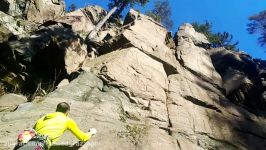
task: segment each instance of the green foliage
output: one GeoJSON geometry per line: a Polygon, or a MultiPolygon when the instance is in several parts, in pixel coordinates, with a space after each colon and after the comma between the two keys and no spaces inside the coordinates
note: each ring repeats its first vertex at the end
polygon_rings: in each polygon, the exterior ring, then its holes
{"type": "Polygon", "coordinates": [[[71,4],[68,9],[68,12],[72,12],[76,10],[77,8],[78,7],[74,4],[71,4]]]}
{"type": "Polygon", "coordinates": [[[154,8],[150,11],[146,12],[146,16],[147,15],[151,17],[155,20],[162,23],[169,31],[173,26],[173,21],[170,19],[171,15],[172,11],[171,13],[171,8],[168,0],[157,0],[154,5],[154,8]]]}
{"type": "Polygon", "coordinates": [[[114,16],[119,17],[120,17],[120,16],[124,9],[128,7],[129,5],[129,7],[133,7],[136,4],[141,4],[139,5],[144,6],[147,2],[148,4],[149,0],[108,0],[110,1],[108,5],[110,10],[111,9],[114,7],[118,7],[117,11],[115,12],[114,16]]]}
{"type": "Polygon", "coordinates": [[[194,26],[195,31],[202,33],[205,35],[211,44],[211,47],[217,48],[218,47],[223,47],[229,50],[231,50],[238,51],[238,50],[237,46],[239,42],[235,42],[235,43],[232,42],[233,38],[233,35],[227,32],[223,32],[213,33],[211,29],[212,29],[212,24],[209,22],[207,20],[204,24],[200,24],[196,22],[192,23],[193,28],[194,26]]]}
{"type": "Polygon", "coordinates": [[[248,23],[248,27],[247,29],[250,34],[260,34],[260,37],[258,39],[259,44],[262,46],[266,46],[266,11],[263,11],[258,14],[254,15],[250,17],[249,18],[250,23],[248,23]]]}
{"type": "Polygon", "coordinates": [[[207,21],[203,24],[200,24],[196,22],[193,22],[192,25],[197,32],[203,33],[203,34],[208,36],[211,32],[212,24],[207,21]]]}

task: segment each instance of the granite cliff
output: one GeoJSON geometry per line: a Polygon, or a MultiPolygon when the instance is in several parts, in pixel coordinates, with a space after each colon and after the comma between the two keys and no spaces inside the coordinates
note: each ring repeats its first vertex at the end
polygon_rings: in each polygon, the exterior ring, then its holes
{"type": "Polygon", "coordinates": [[[91,149],[95,150],[112,149],[119,149],[158,150],[165,149],[169,150],[232,149],[254,150],[266,148],[266,134],[265,101],[261,95],[265,89],[262,82],[264,65],[262,61],[255,60],[243,52],[237,52],[219,48],[213,49],[209,47],[209,42],[203,34],[196,32],[190,24],[186,23],[179,27],[178,31],[173,35],[160,24],[151,18],[131,9],[122,24],[116,23],[106,23],[94,39],[86,39],[87,35],[108,12],[97,6],[90,6],[68,13],[64,13],[65,7],[63,1],[49,0],[34,0],[34,4],[21,0],[17,2],[10,0],[4,0],[4,4],[0,8],[0,95],[0,149],[12,149],[16,141],[16,137],[19,131],[32,127],[36,120],[47,113],[53,112],[59,102],[68,102],[71,106],[70,117],[76,121],[81,129],[85,131],[92,127],[96,127],[99,133],[83,146],[76,148],[72,145],[78,141],[72,134],[66,133],[60,141],[51,149],[91,149]],[[50,7],[41,7],[48,4],[50,7]]]}

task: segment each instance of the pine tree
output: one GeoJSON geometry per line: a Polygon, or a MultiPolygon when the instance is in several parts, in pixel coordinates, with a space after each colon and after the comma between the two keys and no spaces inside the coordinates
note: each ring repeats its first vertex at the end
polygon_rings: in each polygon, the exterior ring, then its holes
{"type": "Polygon", "coordinates": [[[203,24],[200,24],[196,22],[192,23],[192,25],[196,31],[204,34],[207,38],[211,44],[211,47],[215,48],[219,47],[223,47],[229,50],[231,50],[238,51],[238,50],[237,46],[239,42],[238,41],[234,43],[232,42],[233,38],[233,35],[228,32],[223,32],[213,33],[212,30],[212,23],[211,23],[207,21],[203,24]]]}
{"type": "Polygon", "coordinates": [[[154,5],[154,8],[150,11],[146,12],[146,16],[147,15],[151,17],[155,20],[162,23],[169,31],[173,26],[173,21],[170,19],[171,15],[171,8],[168,0],[157,0],[154,5]]]}
{"type": "Polygon", "coordinates": [[[262,46],[266,46],[266,11],[263,11],[258,14],[254,15],[250,17],[249,18],[250,23],[248,23],[248,27],[247,29],[250,34],[260,34],[260,37],[258,39],[259,44],[262,46]]]}

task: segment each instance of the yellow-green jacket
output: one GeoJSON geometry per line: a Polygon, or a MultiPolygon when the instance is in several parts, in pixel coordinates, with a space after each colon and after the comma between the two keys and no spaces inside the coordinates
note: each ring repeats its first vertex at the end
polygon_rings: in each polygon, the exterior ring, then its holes
{"type": "Polygon", "coordinates": [[[85,133],[80,130],[75,122],[64,114],[65,113],[58,112],[54,112],[56,113],[51,113],[39,119],[34,126],[35,131],[39,134],[48,136],[49,140],[48,141],[49,148],[52,144],[52,143],[57,142],[66,130],[70,130],[79,140],[84,142],[89,140],[90,139],[92,135],[89,133],[85,133]]]}

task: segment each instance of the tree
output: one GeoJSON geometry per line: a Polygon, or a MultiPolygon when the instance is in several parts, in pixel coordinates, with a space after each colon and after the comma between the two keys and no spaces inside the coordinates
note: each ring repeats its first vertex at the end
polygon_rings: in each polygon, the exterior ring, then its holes
{"type": "Polygon", "coordinates": [[[224,47],[229,50],[233,50],[237,51],[238,50],[237,46],[239,42],[238,41],[234,43],[232,42],[233,38],[233,35],[228,32],[223,32],[213,33],[211,29],[212,29],[212,23],[211,23],[207,21],[204,24],[200,24],[196,22],[192,23],[193,28],[194,26],[195,31],[202,33],[205,35],[211,44],[211,47],[215,48],[220,47],[224,47]]]}
{"type": "Polygon", "coordinates": [[[110,10],[111,9],[114,7],[117,7],[118,8],[116,12],[114,14],[115,17],[119,18],[124,9],[128,7],[128,6],[132,7],[136,4],[139,4],[143,6],[150,1],[148,0],[108,0],[111,2],[108,5],[110,10]]]}
{"type": "Polygon", "coordinates": [[[68,12],[72,12],[76,10],[77,8],[78,7],[74,4],[71,4],[68,9],[68,12]]]}
{"type": "Polygon", "coordinates": [[[238,50],[236,46],[240,43],[238,41],[234,43],[232,42],[233,38],[233,35],[228,32],[223,32],[221,33],[219,32],[214,35],[217,36],[218,41],[217,46],[218,47],[222,47],[220,46],[227,48],[225,49],[234,50],[238,50]]]}
{"type": "Polygon", "coordinates": [[[250,17],[249,18],[250,23],[248,23],[248,27],[247,29],[250,34],[256,34],[256,33],[260,34],[260,37],[258,39],[259,44],[262,46],[266,46],[266,11],[263,11],[258,14],[254,15],[250,17]]]}
{"type": "Polygon", "coordinates": [[[147,15],[151,17],[155,20],[162,23],[169,31],[173,26],[173,22],[170,18],[171,14],[171,8],[169,4],[169,1],[167,0],[157,0],[154,5],[154,8],[150,11],[146,12],[146,16],[147,15]]]}

